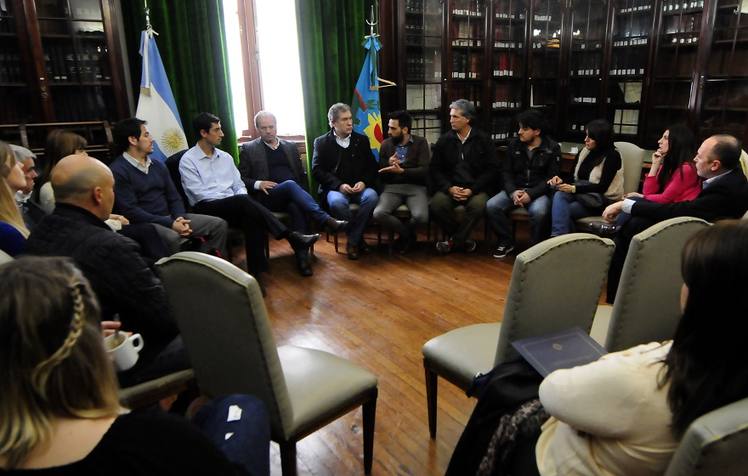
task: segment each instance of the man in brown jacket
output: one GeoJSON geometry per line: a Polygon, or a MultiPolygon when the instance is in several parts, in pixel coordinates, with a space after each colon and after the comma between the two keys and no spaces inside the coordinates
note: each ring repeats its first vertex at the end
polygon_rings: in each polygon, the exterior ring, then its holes
{"type": "Polygon", "coordinates": [[[373,213],[375,219],[386,229],[398,233],[397,245],[402,253],[406,251],[416,239],[416,226],[428,222],[428,212],[427,180],[430,157],[429,145],[424,138],[411,135],[412,118],[406,111],[397,111],[390,114],[388,125],[389,136],[382,144],[380,150],[379,174],[384,187],[377,206],[373,213]],[[406,224],[392,214],[404,202],[410,211],[410,221],[406,224]]]}

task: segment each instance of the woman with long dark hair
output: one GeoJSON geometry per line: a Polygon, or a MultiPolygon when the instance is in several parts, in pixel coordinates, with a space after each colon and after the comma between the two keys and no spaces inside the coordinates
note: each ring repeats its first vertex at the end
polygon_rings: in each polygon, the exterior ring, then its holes
{"type": "Polygon", "coordinates": [[[590,122],[586,127],[585,147],[577,155],[573,183],[568,183],[558,176],[551,178],[547,183],[556,190],[553,197],[551,212],[551,237],[568,233],[574,230],[574,220],[587,216],[599,214],[609,203],[621,199],[623,192],[623,172],[621,158],[613,143],[612,129],[608,121],[598,119],[590,122]],[[586,155],[581,153],[586,150],[586,155]]]}
{"type": "Polygon", "coordinates": [[[54,196],[50,181],[51,172],[55,165],[63,158],[69,155],[78,154],[86,154],[87,140],[74,132],[60,129],[51,130],[46,139],[45,151],[42,172],[35,185],[37,197],[36,198],[41,208],[48,214],[53,211],[55,203],[54,196]]]}
{"type": "MultiPolygon", "coordinates": [[[[450,462],[448,474],[511,474],[515,476],[550,475],[621,475],[654,476],[663,474],[681,438],[691,423],[700,416],[748,396],[748,370],[744,357],[744,341],[748,325],[742,315],[748,307],[748,221],[725,221],[699,231],[688,240],[682,252],[681,318],[671,341],[647,343],[606,355],[593,363],[552,372],[539,384],[538,399],[513,403],[511,409],[496,412],[480,397],[476,409],[483,408],[482,415],[473,414],[450,462]],[[484,426],[493,421],[495,430],[487,435],[484,426]]],[[[533,381],[521,373],[523,378],[496,382],[502,388],[511,387],[502,394],[507,398],[517,393],[532,393],[526,386],[533,381]]],[[[493,405],[506,405],[508,400],[493,405]]]]}
{"type": "Polygon", "coordinates": [[[633,192],[626,195],[627,198],[639,197],[656,203],[671,203],[692,200],[696,198],[701,190],[701,182],[696,172],[695,165],[693,161],[697,147],[695,138],[690,129],[683,125],[675,125],[665,130],[658,142],[658,149],[652,154],[652,165],[643,185],[642,194],[633,192]]]}
{"type": "Polygon", "coordinates": [[[545,424],[536,448],[537,462],[541,474],[662,474],[679,440],[692,421],[710,411],[748,396],[748,370],[740,353],[748,326],[736,310],[748,310],[748,246],[748,222],[724,222],[698,232],[686,244],[682,253],[682,274],[684,282],[681,295],[682,316],[672,341],[642,345],[606,356],[590,365],[554,372],[540,386],[540,400],[552,418],[545,424]]]}

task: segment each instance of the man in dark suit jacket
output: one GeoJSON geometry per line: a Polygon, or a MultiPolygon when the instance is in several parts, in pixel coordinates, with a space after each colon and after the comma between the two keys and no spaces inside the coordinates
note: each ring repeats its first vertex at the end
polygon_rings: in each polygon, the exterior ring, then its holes
{"type": "Polygon", "coordinates": [[[347,248],[348,259],[358,259],[360,248],[365,248],[363,233],[365,226],[378,202],[378,195],[376,188],[378,166],[372,152],[368,138],[353,131],[352,113],[348,104],[336,103],[328,110],[328,118],[331,129],[328,133],[315,139],[312,166],[313,177],[318,181],[321,200],[325,200],[334,217],[351,222],[347,228],[348,243],[347,248]],[[353,218],[348,207],[350,203],[358,204],[360,208],[353,218]]]}
{"type": "Polygon", "coordinates": [[[727,135],[716,135],[708,138],[701,144],[694,159],[698,175],[704,180],[701,193],[694,200],[682,202],[665,204],[656,203],[645,200],[634,200],[628,199],[609,205],[602,215],[611,224],[622,211],[633,215],[617,233],[615,238],[616,246],[609,270],[607,294],[607,301],[613,303],[628,249],[633,236],[660,221],[680,216],[691,216],[710,221],[726,218],[740,218],[748,208],[748,184],[739,164],[741,149],[739,142],[735,137],[727,135]]]}
{"type": "Polygon", "coordinates": [[[277,120],[271,112],[261,111],[255,115],[254,121],[260,137],[242,145],[238,167],[243,181],[255,198],[272,211],[289,213],[291,220],[291,229],[304,233],[309,233],[307,215],[318,223],[336,231],[347,225],[345,221],[336,220],[324,211],[307,191],[307,177],[301,161],[297,146],[294,143],[277,138],[277,120]]]}

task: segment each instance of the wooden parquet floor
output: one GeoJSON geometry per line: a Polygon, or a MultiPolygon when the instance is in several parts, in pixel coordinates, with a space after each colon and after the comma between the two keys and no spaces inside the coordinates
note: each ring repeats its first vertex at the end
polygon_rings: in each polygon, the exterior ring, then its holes
{"type": "MultiPolygon", "coordinates": [[[[386,247],[374,249],[357,261],[349,261],[343,253],[336,254],[332,243],[326,243],[323,237],[317,245],[313,277],[303,279],[296,271],[290,249],[285,242],[271,242],[271,268],[266,280],[268,294],[265,300],[277,345],[290,344],[324,350],[349,359],[379,376],[379,396],[377,405],[373,475],[435,475],[444,473],[453,449],[476,402],[455,387],[440,379],[439,387],[437,439],[429,439],[421,347],[430,338],[463,325],[501,320],[513,261],[499,261],[492,258],[483,245],[475,254],[456,253],[446,256],[437,256],[430,245],[422,241],[416,250],[406,255],[388,255],[386,247]]],[[[363,474],[360,408],[301,441],[297,445],[299,473],[313,475],[347,475],[363,474]]],[[[273,445],[271,452],[272,475],[281,475],[278,446],[273,445]]]]}

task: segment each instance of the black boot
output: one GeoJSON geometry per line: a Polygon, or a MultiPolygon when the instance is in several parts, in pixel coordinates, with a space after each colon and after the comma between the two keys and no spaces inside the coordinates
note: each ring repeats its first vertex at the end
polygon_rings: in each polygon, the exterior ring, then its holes
{"type": "Polygon", "coordinates": [[[313,272],[310,260],[309,252],[308,250],[305,252],[297,252],[295,255],[298,269],[300,274],[305,277],[312,276],[313,272]]]}
{"type": "Polygon", "coordinates": [[[301,252],[308,252],[309,248],[319,239],[320,235],[318,234],[312,234],[306,235],[296,231],[293,231],[288,234],[287,240],[293,249],[297,254],[301,252]]]}
{"type": "Polygon", "coordinates": [[[347,227],[349,222],[345,220],[338,220],[332,217],[328,217],[323,223],[331,232],[336,232],[345,230],[347,227]]]}

